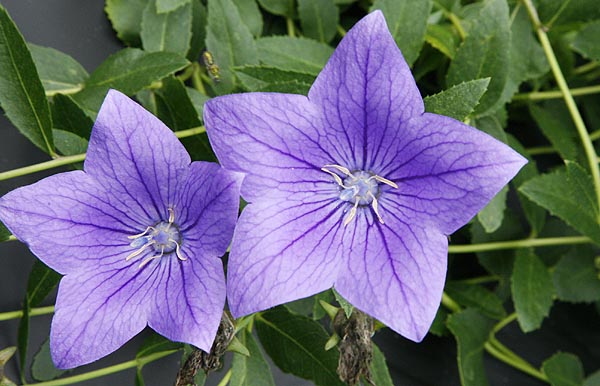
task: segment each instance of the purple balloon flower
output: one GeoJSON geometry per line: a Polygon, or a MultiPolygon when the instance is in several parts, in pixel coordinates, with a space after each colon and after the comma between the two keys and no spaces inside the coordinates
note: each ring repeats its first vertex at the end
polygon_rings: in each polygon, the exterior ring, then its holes
{"type": "Polygon", "coordinates": [[[221,256],[225,253],[233,233],[238,210],[240,177],[212,163],[191,161],[188,153],[169,128],[125,95],[111,89],[104,101],[93,129],[83,170],[54,175],[31,185],[14,190],[0,199],[0,218],[17,238],[27,243],[33,253],[54,270],[64,275],[60,283],[50,338],[51,353],[57,368],[70,368],[91,362],[114,351],[148,325],[169,339],[192,344],[206,351],[210,351],[221,317],[225,300],[225,282],[221,256]]]}
{"type": "Polygon", "coordinates": [[[204,112],[209,138],[223,167],[247,173],[240,192],[248,203],[236,226],[228,264],[228,301],[233,315],[237,317],[320,292],[332,286],[353,305],[375,317],[409,339],[420,341],[428,330],[440,303],[447,266],[447,236],[469,221],[525,164],[526,160],[507,146],[487,135],[454,119],[424,112],[423,101],[408,67],[388,30],[382,12],[376,11],[359,21],[343,39],[310,90],[308,96],[271,93],[253,93],[223,96],[207,101],[204,112]]]}

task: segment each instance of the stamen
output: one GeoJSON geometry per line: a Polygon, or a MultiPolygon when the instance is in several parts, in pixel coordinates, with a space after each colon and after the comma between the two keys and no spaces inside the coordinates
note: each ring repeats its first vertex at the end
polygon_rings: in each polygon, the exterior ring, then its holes
{"type": "Polygon", "coordinates": [[[168,208],[169,216],[168,223],[171,224],[173,224],[175,218],[174,214],[174,210],[170,207],[168,208]]]}
{"type": "Polygon", "coordinates": [[[133,252],[127,256],[125,260],[128,261],[133,258],[139,255],[144,252],[145,249],[154,244],[156,244],[156,241],[152,240],[149,241],[149,242],[145,244],[139,249],[133,252]]]}
{"type": "Polygon", "coordinates": [[[355,202],[354,206],[351,209],[349,214],[344,221],[343,225],[346,226],[350,223],[355,216],[356,216],[359,200],[358,198],[355,202]]]}
{"type": "Polygon", "coordinates": [[[183,257],[181,254],[180,250],[180,246],[179,243],[172,239],[169,239],[169,241],[174,242],[176,246],[176,255],[180,261],[186,261],[187,259],[187,257],[183,257]]]}
{"type": "Polygon", "coordinates": [[[382,224],[384,224],[384,222],[378,210],[378,202],[375,196],[370,192],[367,193],[372,197],[372,203],[371,203],[373,210],[378,218],[379,222],[382,224]]]}
{"type": "Polygon", "coordinates": [[[371,178],[374,178],[379,182],[386,184],[392,187],[397,189],[398,187],[398,185],[394,182],[381,176],[375,175],[371,178]]]}
{"type": "Polygon", "coordinates": [[[326,169],[325,167],[322,167],[321,170],[329,174],[333,177],[337,184],[345,188],[346,188],[344,185],[342,180],[338,175],[331,171],[326,169]]]}
{"type": "Polygon", "coordinates": [[[353,175],[348,168],[339,165],[333,164],[324,165],[324,168],[334,168],[340,171],[344,174],[350,177],[354,177],[353,175]]]}
{"type": "Polygon", "coordinates": [[[145,231],[139,234],[128,236],[127,235],[128,239],[136,239],[145,235],[149,232],[147,231],[153,230],[154,228],[150,226],[148,226],[145,231]]]}

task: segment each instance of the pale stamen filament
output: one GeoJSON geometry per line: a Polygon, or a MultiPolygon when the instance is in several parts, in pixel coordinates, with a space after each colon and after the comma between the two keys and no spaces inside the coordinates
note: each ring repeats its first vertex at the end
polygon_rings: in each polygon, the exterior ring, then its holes
{"type": "Polygon", "coordinates": [[[176,247],[176,256],[177,256],[179,260],[184,261],[188,260],[187,259],[187,257],[185,257],[181,254],[180,247],[179,243],[172,239],[169,239],[169,242],[171,242],[175,243],[176,247]]]}
{"type": "Polygon", "coordinates": [[[147,248],[157,243],[156,242],[155,240],[150,240],[149,242],[145,244],[137,250],[128,255],[125,260],[128,261],[133,258],[139,255],[144,252],[147,248]]]}
{"type": "Polygon", "coordinates": [[[360,200],[356,198],[354,206],[351,209],[349,214],[344,221],[343,225],[346,226],[349,224],[356,215],[357,211],[357,208],[360,200]]]}
{"type": "Polygon", "coordinates": [[[371,176],[369,179],[373,178],[379,182],[386,184],[392,187],[397,189],[398,187],[398,185],[394,182],[390,180],[383,177],[376,175],[371,176]]]}
{"type": "Polygon", "coordinates": [[[384,224],[384,222],[378,210],[378,202],[375,196],[370,192],[367,193],[369,194],[372,199],[372,203],[371,203],[373,210],[375,213],[378,219],[381,224],[384,224]]]}
{"type": "Polygon", "coordinates": [[[321,170],[329,174],[333,177],[337,184],[345,188],[347,188],[348,187],[344,186],[343,182],[340,176],[329,170],[324,167],[322,167],[321,170]]]}
{"type": "Polygon", "coordinates": [[[138,269],[140,269],[142,268],[150,262],[155,259],[158,259],[162,257],[164,253],[164,245],[161,249],[161,251],[160,255],[158,255],[152,256],[144,260],[138,267],[138,269]]]}
{"type": "Polygon", "coordinates": [[[148,226],[145,231],[139,234],[128,236],[127,235],[128,239],[136,239],[146,235],[150,230],[154,230],[154,228],[150,226],[148,226]]]}
{"type": "Polygon", "coordinates": [[[334,164],[328,164],[323,167],[324,168],[334,168],[338,170],[344,174],[350,177],[353,177],[354,179],[354,176],[350,171],[348,168],[338,165],[334,164]]]}

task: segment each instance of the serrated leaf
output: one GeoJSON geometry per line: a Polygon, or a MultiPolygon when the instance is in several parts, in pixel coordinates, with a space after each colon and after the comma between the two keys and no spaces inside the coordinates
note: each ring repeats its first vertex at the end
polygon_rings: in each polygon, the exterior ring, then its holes
{"type": "Polygon", "coordinates": [[[270,13],[277,15],[289,17],[293,17],[295,13],[294,6],[294,0],[258,0],[259,5],[270,13]]]}
{"type": "Polygon", "coordinates": [[[192,4],[188,1],[183,5],[167,12],[157,12],[157,5],[154,1],[150,1],[145,9],[143,13],[141,28],[141,39],[144,50],[150,52],[156,52],[160,51],[177,53],[185,57],[190,48],[190,44],[192,35],[192,4]]]}
{"type": "Polygon", "coordinates": [[[583,199],[581,203],[584,208],[588,208],[593,211],[594,215],[598,215],[598,203],[596,196],[592,178],[590,174],[582,167],[574,161],[565,161],[567,173],[567,178],[574,192],[577,192],[577,196],[583,199]]]}
{"type": "Polygon", "coordinates": [[[432,0],[376,0],[371,7],[370,10],[380,9],[384,15],[391,33],[396,43],[400,49],[406,61],[410,66],[416,60],[423,45],[427,28],[427,23],[432,5],[432,0]]]}
{"type": "Polygon", "coordinates": [[[234,66],[239,66],[258,63],[258,56],[252,34],[243,20],[235,4],[230,0],[208,0],[208,15],[206,44],[207,48],[213,55],[215,59],[215,63],[220,67],[220,81],[213,86],[219,94],[227,93],[234,89],[235,81],[232,70],[234,66]]]}
{"type": "Polygon", "coordinates": [[[529,249],[521,249],[517,253],[511,281],[512,287],[513,299],[520,327],[524,332],[528,332],[538,329],[541,325],[544,318],[548,316],[551,307],[553,302],[554,290],[551,276],[547,268],[541,260],[529,249]]]}
{"type": "Polygon", "coordinates": [[[279,68],[285,70],[307,73],[317,76],[322,69],[333,52],[333,48],[328,45],[306,38],[298,38],[286,36],[272,36],[261,38],[256,40],[256,44],[260,61],[265,65],[279,68]],[[301,51],[302,55],[298,55],[301,51]]]}
{"type": "Polygon", "coordinates": [[[262,34],[263,26],[263,20],[262,15],[255,0],[233,0],[240,13],[243,17],[244,22],[247,26],[251,33],[255,36],[259,36],[262,34]]]}
{"type": "Polygon", "coordinates": [[[465,81],[487,77],[491,78],[488,89],[475,110],[475,115],[486,115],[496,110],[503,102],[501,98],[508,76],[510,56],[509,49],[510,34],[508,6],[505,0],[485,0],[481,5],[478,13],[469,20],[472,24],[467,36],[457,52],[455,58],[451,63],[447,75],[447,85],[455,85],[465,81]]]}
{"type": "Polygon", "coordinates": [[[455,337],[457,342],[458,352],[458,364],[461,383],[464,386],[486,386],[488,383],[483,364],[483,355],[484,345],[488,338],[492,327],[491,321],[483,316],[473,309],[466,309],[460,312],[450,315],[447,323],[448,327],[455,337]]]}
{"type": "Polygon", "coordinates": [[[456,51],[460,41],[459,36],[455,33],[455,29],[450,25],[429,24],[427,27],[425,37],[425,41],[451,59],[455,58],[456,51]]]}
{"type": "Polygon", "coordinates": [[[113,28],[117,33],[118,38],[128,45],[136,47],[141,45],[140,35],[141,29],[141,20],[143,12],[148,2],[153,0],[106,0],[105,11],[112,24],[113,28]]]}
{"type": "Polygon", "coordinates": [[[600,34],[600,20],[588,24],[581,29],[577,34],[575,39],[572,44],[573,48],[587,58],[594,60],[600,60],[600,46],[598,43],[598,37],[600,34]]]}
{"type": "Polygon", "coordinates": [[[269,364],[266,361],[253,335],[244,329],[238,335],[241,342],[245,345],[249,352],[249,356],[245,356],[240,354],[234,353],[231,368],[232,373],[229,386],[275,386],[275,385],[269,364]]]}
{"type": "Polygon", "coordinates": [[[274,91],[301,94],[306,95],[315,79],[315,75],[291,71],[282,70],[274,67],[260,66],[245,66],[234,69],[243,85],[249,91],[274,91]]]}
{"type": "Polygon", "coordinates": [[[21,34],[8,14],[5,8],[0,5],[0,75],[0,105],[8,118],[19,131],[38,147],[49,154],[54,154],[51,126],[50,110],[46,96],[31,55],[21,34]]]}
{"type": "Polygon", "coordinates": [[[461,83],[439,93],[424,98],[425,107],[426,111],[451,117],[458,120],[463,121],[475,108],[486,91],[491,78],[485,78],[483,79],[477,79],[461,83]]]}
{"type": "MultiPolygon", "coordinates": [[[[178,131],[200,126],[201,124],[197,111],[189,97],[189,94],[182,82],[174,77],[168,77],[163,80],[163,87],[156,92],[157,115],[164,123],[174,131],[178,131]]],[[[209,144],[206,133],[188,137],[181,140],[188,151],[193,160],[216,161],[216,158],[209,144]]]]}
{"type": "Polygon", "coordinates": [[[31,374],[34,379],[41,382],[45,381],[49,381],[57,378],[64,374],[67,371],[59,369],[54,366],[50,353],[50,348],[49,339],[46,339],[34,356],[31,368],[31,374]]]}
{"type": "Polygon", "coordinates": [[[339,354],[336,350],[325,351],[324,348],[329,336],[319,323],[307,317],[290,313],[283,307],[278,307],[257,315],[255,319],[256,331],[265,350],[281,370],[314,381],[317,386],[341,386],[345,385],[339,379],[336,371],[339,354]]]}
{"type": "MultiPolygon", "coordinates": [[[[70,96],[66,95],[58,94],[52,98],[51,108],[53,124],[53,128],[56,129],[72,133],[82,138],[89,139],[93,125],[93,122],[70,96]]],[[[54,138],[55,144],[59,142],[56,138],[54,138]]]]}
{"type": "Polygon", "coordinates": [[[477,218],[487,233],[491,233],[497,230],[501,226],[504,216],[504,212],[506,208],[506,199],[508,191],[508,187],[504,186],[484,208],[477,214],[477,218]]]}
{"type": "Polygon", "coordinates": [[[373,350],[373,357],[370,368],[372,380],[376,386],[394,386],[393,382],[386,363],[386,359],[384,355],[378,347],[374,343],[372,344],[373,350]]]}
{"type": "Polygon", "coordinates": [[[578,357],[569,353],[558,352],[542,364],[542,372],[548,377],[549,381],[552,386],[580,386],[583,384],[584,374],[583,366],[578,357]]]}
{"type": "Polygon", "coordinates": [[[573,248],[564,256],[560,259],[555,268],[553,274],[553,280],[557,295],[560,300],[572,302],[591,302],[600,300],[600,284],[599,271],[596,265],[596,253],[590,246],[580,246],[573,248]]]}
{"type": "Polygon", "coordinates": [[[73,95],[73,99],[85,110],[87,115],[94,118],[109,88],[117,89],[128,95],[132,95],[155,82],[187,66],[189,62],[178,54],[167,52],[155,52],[149,53],[135,48],[126,48],[112,55],[101,64],[90,76],[86,82],[84,90],[73,95]]]}
{"type": "Polygon", "coordinates": [[[189,0],[156,0],[156,8],[159,14],[160,13],[167,13],[172,12],[177,10],[181,7],[186,5],[191,1],[189,0]]]}
{"type": "Polygon", "coordinates": [[[600,243],[600,226],[593,211],[588,208],[581,205],[586,199],[583,193],[574,189],[570,186],[567,174],[563,171],[557,171],[552,173],[541,175],[530,180],[522,185],[519,190],[534,202],[547,209],[554,215],[559,217],[572,227],[593,240],[597,243],[600,243]]]}
{"type": "Polygon", "coordinates": [[[74,93],[82,89],[84,83],[89,76],[86,70],[74,59],[71,56],[49,47],[44,47],[29,43],[28,44],[32,57],[45,90],[46,95],[51,96],[60,93],[74,93]]]}
{"type": "Polygon", "coordinates": [[[337,25],[339,21],[339,11],[333,0],[298,0],[298,14],[303,32],[305,36],[319,41],[327,44],[335,35],[337,31],[337,25]]]}
{"type": "Polygon", "coordinates": [[[531,114],[534,119],[543,133],[564,160],[575,160],[579,152],[578,141],[575,128],[568,111],[562,101],[550,101],[540,105],[532,104],[529,106],[531,114]]]}
{"type": "Polygon", "coordinates": [[[445,290],[449,296],[463,306],[477,308],[483,315],[496,319],[501,319],[507,315],[502,304],[502,302],[494,293],[483,287],[478,285],[469,284],[453,281],[449,281],[446,283],[445,290]]]}

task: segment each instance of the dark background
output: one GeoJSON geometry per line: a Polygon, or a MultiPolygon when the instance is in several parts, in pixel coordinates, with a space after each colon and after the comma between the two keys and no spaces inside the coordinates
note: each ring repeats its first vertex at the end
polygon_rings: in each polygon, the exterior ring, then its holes
{"type": "MultiPolygon", "coordinates": [[[[2,0],[0,2],[7,10],[28,42],[55,48],[72,56],[90,72],[108,56],[122,47],[104,13],[104,0],[2,0]]],[[[595,370],[600,362],[600,339],[598,314],[583,306],[575,306],[558,303],[553,307],[551,317],[545,321],[542,329],[524,336],[514,322],[497,336],[501,341],[536,366],[559,349],[580,355],[587,372],[595,370]],[[594,320],[589,319],[590,315],[596,315],[594,320]]],[[[387,330],[376,333],[374,340],[385,353],[395,385],[417,386],[434,385],[459,385],[455,343],[452,337],[439,338],[430,334],[421,344],[415,344],[387,330]]],[[[17,242],[0,243],[0,312],[19,310],[26,289],[27,279],[34,258],[24,245],[17,242]]],[[[11,125],[2,114],[0,118],[0,172],[48,160],[48,156],[36,148],[11,125]]],[[[486,368],[492,385],[540,385],[544,384],[486,355],[486,368]]],[[[145,366],[144,374],[147,386],[172,385],[179,363],[179,355],[174,355],[145,366]]],[[[143,337],[143,333],[114,354],[72,373],[85,372],[133,359],[143,337]]],[[[32,317],[29,360],[49,334],[51,315],[32,317]]],[[[134,369],[81,383],[87,386],[112,384],[117,385],[134,385],[134,369]]],[[[18,320],[0,322],[0,349],[16,345],[18,320]]],[[[54,170],[0,182],[0,196],[19,186],[30,184],[58,170],[54,170]]],[[[303,386],[311,383],[282,373],[273,366],[277,386],[303,386]]],[[[16,358],[8,364],[7,375],[14,380],[18,379],[16,358]]],[[[216,385],[225,373],[217,373],[210,377],[206,385],[216,385]]],[[[54,292],[44,304],[53,304],[54,292]]]]}

